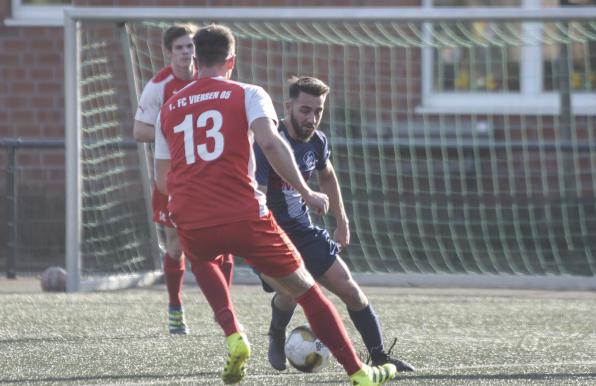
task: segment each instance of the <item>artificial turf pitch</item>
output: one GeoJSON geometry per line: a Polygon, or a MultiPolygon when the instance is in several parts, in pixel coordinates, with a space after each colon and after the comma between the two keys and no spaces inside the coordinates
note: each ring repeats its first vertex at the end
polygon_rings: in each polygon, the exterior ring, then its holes
{"type": "MultiPolygon", "coordinates": [[[[596,292],[555,292],[431,289],[364,287],[381,320],[387,345],[399,338],[394,353],[417,367],[418,372],[399,375],[394,384],[437,385],[523,385],[581,385],[596,384],[596,292]]],[[[224,339],[203,296],[196,286],[186,286],[184,293],[187,323],[192,332],[187,336],[169,336],[166,327],[166,295],[164,285],[146,289],[66,295],[42,293],[0,294],[0,384],[33,385],[85,385],[89,384],[138,385],[204,385],[221,384],[219,376],[225,359],[224,339]]],[[[270,312],[270,297],[257,286],[233,286],[233,296],[237,313],[248,334],[253,350],[243,385],[348,385],[348,379],[335,360],[319,374],[303,374],[293,369],[277,373],[267,362],[267,334],[270,312]]],[[[358,351],[363,351],[363,345],[339,300],[330,296],[340,312],[358,351]]],[[[305,323],[303,312],[298,309],[290,327],[305,323]]]]}

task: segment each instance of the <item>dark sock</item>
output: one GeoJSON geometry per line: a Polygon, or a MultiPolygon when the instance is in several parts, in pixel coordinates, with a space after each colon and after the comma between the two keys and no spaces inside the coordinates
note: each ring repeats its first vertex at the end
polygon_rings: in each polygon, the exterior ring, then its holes
{"type": "Polygon", "coordinates": [[[367,307],[359,311],[348,310],[349,315],[354,325],[360,334],[367,349],[373,360],[378,357],[384,354],[384,346],[380,323],[378,318],[370,303],[367,307]]]}
{"type": "Polygon", "coordinates": [[[349,375],[352,375],[362,367],[362,363],[359,359],[350,341],[342,321],[334,306],[322,293],[316,283],[307,291],[296,300],[303,308],[310,326],[315,334],[330,350],[349,375]]]}
{"type": "Polygon", "coordinates": [[[295,308],[288,311],[281,310],[275,306],[274,300],[276,295],[275,294],[271,301],[272,316],[270,326],[270,330],[280,330],[285,331],[285,330],[290,322],[292,317],[294,313],[295,308]]]}
{"type": "Polygon", "coordinates": [[[172,258],[166,253],[163,260],[164,270],[164,275],[169,298],[169,306],[174,309],[180,309],[182,306],[182,297],[181,292],[183,284],[183,279],[185,268],[184,259],[176,260],[172,258]]]}

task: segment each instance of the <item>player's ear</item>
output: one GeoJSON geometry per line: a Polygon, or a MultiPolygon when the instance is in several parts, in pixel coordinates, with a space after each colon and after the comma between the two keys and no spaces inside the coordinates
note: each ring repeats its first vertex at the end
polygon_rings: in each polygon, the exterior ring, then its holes
{"type": "Polygon", "coordinates": [[[290,99],[285,102],[285,107],[288,112],[291,111],[292,104],[292,100],[290,99]]]}
{"type": "Polygon", "coordinates": [[[233,70],[235,66],[236,59],[236,55],[232,55],[232,56],[228,58],[226,63],[228,71],[229,70],[233,70]]]}

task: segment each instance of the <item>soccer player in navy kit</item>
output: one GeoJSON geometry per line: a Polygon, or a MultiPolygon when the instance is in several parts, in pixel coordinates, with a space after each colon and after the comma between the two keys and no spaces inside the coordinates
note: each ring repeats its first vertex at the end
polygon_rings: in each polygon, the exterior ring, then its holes
{"type": "MultiPolygon", "coordinates": [[[[344,207],[340,189],[333,166],[330,161],[330,147],[326,135],[317,129],[323,113],[325,100],[329,92],[329,87],[319,79],[312,77],[290,78],[289,100],[286,104],[286,118],[280,122],[278,130],[292,148],[297,165],[306,181],[316,170],[321,191],[329,196],[329,210],[336,220],[336,229],[332,240],[326,230],[312,224],[306,204],[297,191],[277,175],[259,148],[255,145],[255,156],[257,164],[256,176],[259,186],[267,194],[267,204],[279,225],[288,235],[301,254],[308,270],[319,283],[338,296],[346,305],[351,319],[361,335],[374,365],[393,363],[399,371],[415,371],[409,363],[391,357],[385,349],[379,320],[360,287],[352,278],[349,269],[339,255],[340,250],[348,245],[350,240],[349,222],[344,207]]],[[[276,292],[272,300],[272,318],[269,331],[269,361],[276,370],[286,369],[286,359],[284,351],[285,333],[297,303],[274,283],[263,282],[263,288],[269,292],[276,292]]]]}

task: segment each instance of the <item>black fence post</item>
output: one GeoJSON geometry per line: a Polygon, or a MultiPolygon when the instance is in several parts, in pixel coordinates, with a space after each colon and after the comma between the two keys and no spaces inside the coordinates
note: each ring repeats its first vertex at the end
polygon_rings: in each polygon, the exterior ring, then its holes
{"type": "Polygon", "coordinates": [[[17,185],[15,180],[16,148],[15,146],[10,146],[8,153],[7,186],[7,198],[8,230],[8,251],[6,277],[9,279],[16,279],[17,233],[17,185]]]}

